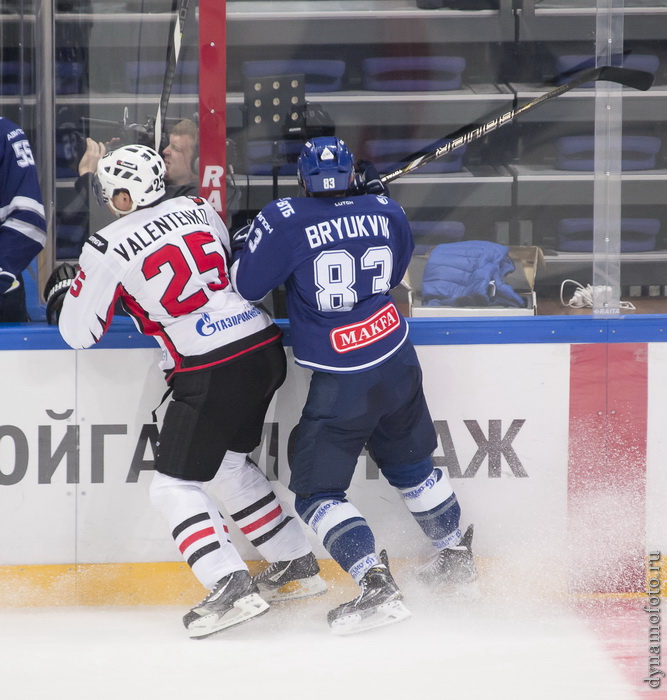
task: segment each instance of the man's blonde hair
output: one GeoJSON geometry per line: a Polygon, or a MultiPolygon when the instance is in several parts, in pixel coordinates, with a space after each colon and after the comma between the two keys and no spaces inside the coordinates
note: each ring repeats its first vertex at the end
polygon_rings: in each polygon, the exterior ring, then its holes
{"type": "Polygon", "coordinates": [[[199,130],[195,122],[189,119],[183,119],[174,125],[170,131],[170,135],[189,135],[193,140],[196,145],[198,142],[199,130]]]}

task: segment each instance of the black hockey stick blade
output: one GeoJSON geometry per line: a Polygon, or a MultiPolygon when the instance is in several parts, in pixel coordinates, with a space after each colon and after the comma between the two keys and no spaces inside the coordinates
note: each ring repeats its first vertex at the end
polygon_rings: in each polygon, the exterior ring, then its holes
{"type": "Polygon", "coordinates": [[[593,82],[605,81],[618,83],[627,87],[638,89],[644,91],[650,88],[654,79],[654,74],[645,71],[609,66],[602,66],[584,70],[578,73],[570,80],[517,109],[512,118],[512,120],[550,100],[585,84],[593,82]]]}
{"type": "Polygon", "coordinates": [[[608,66],[599,67],[600,75],[596,80],[613,82],[621,84],[628,87],[642,91],[647,91],[653,84],[655,78],[654,74],[647,71],[608,66]]]}
{"type": "Polygon", "coordinates": [[[538,107],[545,102],[587,83],[601,81],[615,82],[628,87],[644,91],[648,90],[653,83],[654,75],[646,71],[609,66],[603,66],[583,70],[567,82],[527,103],[518,109],[512,109],[487,119],[486,123],[469,125],[459,129],[449,136],[434,143],[430,151],[417,153],[408,156],[406,165],[380,177],[382,183],[388,183],[450,153],[457,148],[468,144],[513,121],[521,115],[538,107]]]}

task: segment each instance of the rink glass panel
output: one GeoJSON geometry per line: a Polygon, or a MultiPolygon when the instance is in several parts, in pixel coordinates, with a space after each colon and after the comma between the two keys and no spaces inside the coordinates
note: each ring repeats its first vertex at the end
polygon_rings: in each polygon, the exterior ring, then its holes
{"type": "MultiPolygon", "coordinates": [[[[657,74],[653,89],[641,92],[607,83],[571,91],[447,158],[391,183],[390,192],[404,207],[414,225],[418,253],[427,253],[435,245],[460,240],[488,240],[511,246],[539,246],[546,260],[537,278],[537,315],[568,312],[559,299],[563,280],[610,287],[612,295],[602,300],[594,312],[616,312],[621,298],[635,303],[638,313],[664,312],[667,219],[662,191],[665,177],[663,108],[667,6],[661,1],[471,0],[467,3],[444,0],[434,10],[418,0],[274,2],[230,0],[227,4],[227,161],[234,174],[226,200],[232,226],[240,225],[275,196],[297,195],[294,159],[301,137],[332,129],[349,144],[357,158],[372,158],[384,171],[466,125],[486,121],[489,115],[532,100],[585,66],[598,63],[646,69],[657,74]],[[312,107],[302,128],[286,138],[286,112],[260,129],[248,116],[248,76],[263,72],[304,71],[306,105],[312,107]]],[[[110,221],[108,213],[93,202],[89,210],[77,196],[74,184],[85,135],[106,143],[141,139],[157,112],[172,31],[172,0],[60,0],[54,4],[13,0],[3,5],[0,87],[3,113],[19,121],[30,134],[39,162],[52,236],[45,262],[47,270],[54,260],[76,259],[87,235],[110,221]]],[[[167,116],[167,125],[199,113],[198,3],[191,0],[167,116]]],[[[567,302],[576,288],[568,282],[563,292],[567,302]]]]}
{"type": "Polygon", "coordinates": [[[634,302],[637,313],[660,313],[664,310],[665,211],[660,194],[665,176],[662,121],[665,3],[571,2],[471,2],[466,4],[443,1],[439,9],[426,9],[424,2],[347,3],[309,2],[300,3],[228,2],[228,133],[233,143],[229,154],[241,192],[238,222],[276,196],[299,195],[293,174],[298,147],[285,138],[283,118],[259,131],[248,116],[246,73],[264,59],[266,71],[303,70],[303,61],[310,61],[306,90],[307,103],[318,106],[304,132],[313,135],[332,125],[359,158],[371,158],[387,173],[408,156],[467,125],[486,122],[489,116],[528,103],[588,66],[610,64],[655,72],[655,86],[647,93],[605,83],[577,88],[452,155],[391,183],[390,192],[405,208],[414,227],[418,254],[427,254],[435,245],[460,240],[488,240],[511,246],[539,246],[546,262],[536,275],[537,314],[624,312],[619,299],[634,302]],[[573,311],[560,304],[561,285],[569,279],[562,291],[568,302],[579,284],[610,288],[604,296],[595,296],[596,307],[573,311]],[[339,62],[345,64],[341,76],[334,75],[339,62]]]}

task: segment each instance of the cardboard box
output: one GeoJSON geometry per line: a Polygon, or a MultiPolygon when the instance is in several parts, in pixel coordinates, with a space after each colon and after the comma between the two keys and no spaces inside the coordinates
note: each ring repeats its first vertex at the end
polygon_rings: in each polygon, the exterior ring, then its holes
{"type": "Polygon", "coordinates": [[[422,304],[421,286],[428,255],[414,255],[400,286],[392,292],[399,306],[408,316],[419,317],[435,317],[490,316],[531,316],[537,313],[535,283],[538,271],[545,266],[542,250],[536,246],[509,246],[509,254],[515,265],[515,270],[506,276],[504,281],[511,285],[516,292],[527,300],[526,308],[504,307],[496,306],[478,307],[426,306],[422,304]]]}

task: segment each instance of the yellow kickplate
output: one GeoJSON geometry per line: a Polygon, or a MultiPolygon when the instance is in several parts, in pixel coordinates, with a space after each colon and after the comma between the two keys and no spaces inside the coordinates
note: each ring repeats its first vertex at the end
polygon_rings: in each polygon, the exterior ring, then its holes
{"type": "MultiPolygon", "coordinates": [[[[207,593],[184,562],[159,562],[152,563],[54,565],[0,566],[0,607],[60,606],[79,605],[179,605],[190,606],[200,601],[207,593]]],[[[350,577],[332,560],[324,560],[320,562],[322,576],[329,582],[337,580],[344,582],[350,577]]],[[[248,561],[248,566],[251,574],[256,574],[266,566],[265,562],[248,561]]]]}
{"type": "Polygon", "coordinates": [[[207,594],[185,563],[160,563],[53,565],[13,566],[0,567],[0,606],[32,606],[177,604],[195,602],[207,594]]]}
{"type": "MultiPolygon", "coordinates": [[[[191,606],[200,601],[207,593],[184,562],[158,562],[149,563],[6,566],[0,566],[0,607],[61,606],[81,605],[100,606],[147,605],[176,605],[191,606]]],[[[500,581],[504,590],[519,592],[527,587],[534,593],[540,590],[546,597],[567,594],[566,576],[549,576],[550,585],[545,587],[545,571],[540,567],[530,567],[519,571],[516,566],[491,558],[476,558],[482,592],[493,595],[500,581]],[[534,579],[533,584],[526,584],[534,579]]],[[[319,560],[322,576],[336,598],[357,594],[358,589],[349,576],[331,559],[319,560]]],[[[399,584],[410,579],[416,561],[398,558],[390,563],[399,584]]],[[[667,562],[664,557],[656,567],[664,596],[667,592],[667,562]]],[[[255,575],[267,565],[263,562],[249,561],[248,566],[251,574],[255,575]]],[[[646,595],[645,591],[638,591],[630,596],[646,595]]]]}

